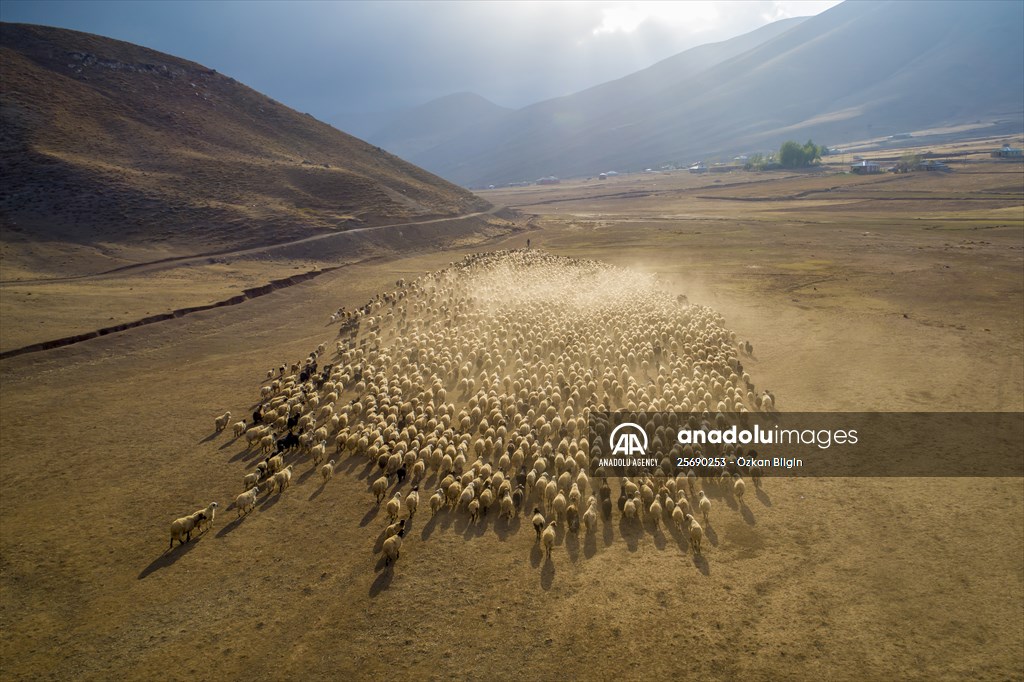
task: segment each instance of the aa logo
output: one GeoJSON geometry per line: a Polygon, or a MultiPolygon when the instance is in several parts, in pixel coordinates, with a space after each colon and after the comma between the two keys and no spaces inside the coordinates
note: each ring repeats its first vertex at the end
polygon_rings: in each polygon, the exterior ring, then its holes
{"type": "Polygon", "coordinates": [[[648,445],[648,438],[644,429],[632,422],[624,422],[613,429],[609,438],[609,442],[612,448],[612,455],[637,456],[645,456],[648,445]]]}

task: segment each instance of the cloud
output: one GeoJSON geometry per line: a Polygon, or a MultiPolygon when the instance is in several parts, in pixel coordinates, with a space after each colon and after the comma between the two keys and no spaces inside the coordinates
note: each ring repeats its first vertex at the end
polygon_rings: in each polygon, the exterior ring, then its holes
{"type": "Polygon", "coordinates": [[[771,20],[819,12],[836,3],[779,1],[723,2],[274,2],[240,3],[216,1],[165,2],[4,0],[4,19],[61,26],[126,40],[199,62],[231,76],[295,108],[329,120],[343,112],[376,112],[412,106],[452,92],[474,91],[503,106],[516,107],[570,93],[626,75],[698,44],[718,41],[753,30],[771,20]]]}

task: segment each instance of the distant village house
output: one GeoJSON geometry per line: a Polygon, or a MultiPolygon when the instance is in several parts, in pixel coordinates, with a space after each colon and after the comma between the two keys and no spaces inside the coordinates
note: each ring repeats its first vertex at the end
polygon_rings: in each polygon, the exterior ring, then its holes
{"type": "Polygon", "coordinates": [[[1004,145],[1001,149],[992,152],[991,156],[995,158],[1008,158],[1019,159],[1024,158],[1024,154],[1021,148],[1013,148],[1008,145],[1004,145]]]}
{"type": "Polygon", "coordinates": [[[862,160],[851,165],[850,168],[851,172],[855,174],[876,174],[881,172],[881,166],[876,162],[868,160],[862,160]]]}

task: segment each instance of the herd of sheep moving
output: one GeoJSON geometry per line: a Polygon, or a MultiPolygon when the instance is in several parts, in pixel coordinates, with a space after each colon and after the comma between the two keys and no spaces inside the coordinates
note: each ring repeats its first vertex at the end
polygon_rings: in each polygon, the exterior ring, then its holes
{"type": "MultiPolygon", "coordinates": [[[[612,478],[596,465],[596,448],[587,442],[590,411],[683,412],[709,423],[728,413],[773,408],[770,393],[757,396],[738,356],[752,352],[749,342],[738,344],[716,312],[659,291],[655,277],[595,262],[520,250],[475,255],[380,295],[356,311],[335,313],[345,318],[332,364],[318,365],[328,350],[323,343],[302,362],[268,371],[253,423],[236,422],[232,432],[265,453],[256,470],[246,475],[235,503],[239,516],[252,510],[260,493],[286,490],[296,461],[308,454],[326,484],[334,473],[335,459],[321,465],[329,446],[338,454],[368,458],[380,472],[369,487],[379,506],[395,481],[398,485],[385,506],[388,520],[383,547],[386,564],[398,559],[407,523],[418,510],[420,485],[430,483],[429,507],[433,515],[444,509],[467,513],[473,522],[497,505],[500,517],[513,518],[530,506],[538,541],[550,556],[559,522],[572,532],[594,533],[599,516],[612,517],[612,478]],[[408,478],[412,489],[404,497],[399,489],[408,478]]],[[[618,510],[624,520],[672,521],[699,555],[703,531],[691,509],[708,523],[712,504],[697,482],[715,485],[741,504],[746,484],[734,465],[722,471],[678,472],[662,469],[618,479],[618,510]]],[[[216,502],[173,523],[170,540],[187,541],[193,526],[213,523],[216,502]]],[[[229,427],[230,412],[215,419],[217,432],[229,427]]],[[[728,447],[703,454],[733,457],[738,453],[728,447]]]]}

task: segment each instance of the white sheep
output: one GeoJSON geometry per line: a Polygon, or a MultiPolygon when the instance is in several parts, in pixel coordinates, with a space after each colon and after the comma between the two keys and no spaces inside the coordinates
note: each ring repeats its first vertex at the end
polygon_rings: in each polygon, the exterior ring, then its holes
{"type": "Polygon", "coordinates": [[[515,506],[512,497],[507,492],[501,497],[500,504],[499,518],[504,517],[508,519],[511,519],[515,517],[515,506]]]}
{"type": "Polygon", "coordinates": [[[322,439],[318,444],[313,446],[310,451],[311,453],[314,466],[318,465],[326,458],[326,441],[322,439]]]}
{"type": "Polygon", "coordinates": [[[215,431],[219,433],[225,429],[227,425],[231,418],[231,413],[228,411],[222,415],[215,418],[215,431]]]}
{"type": "Polygon", "coordinates": [[[333,477],[335,464],[335,460],[332,459],[327,463],[320,467],[320,474],[323,480],[323,483],[326,484],[333,477]]]}
{"type": "Polygon", "coordinates": [[[682,506],[676,506],[672,512],[672,519],[679,531],[682,532],[685,524],[685,518],[687,515],[682,506]]]}
{"type": "Polygon", "coordinates": [[[595,497],[591,496],[588,501],[588,508],[583,517],[585,527],[588,534],[595,532],[598,520],[597,502],[595,497]]]}
{"type": "Polygon", "coordinates": [[[244,420],[237,422],[233,425],[233,435],[237,438],[245,434],[247,429],[247,425],[244,420]]]}
{"type": "Polygon", "coordinates": [[[385,557],[385,566],[390,565],[392,561],[397,561],[400,555],[400,551],[405,531],[400,529],[395,535],[384,540],[383,546],[383,550],[385,557]]]}
{"type": "Polygon", "coordinates": [[[745,484],[743,480],[738,474],[734,474],[733,493],[739,504],[742,506],[743,502],[743,497],[745,493],[745,484]]]}
{"type": "Polygon", "coordinates": [[[237,518],[244,514],[248,514],[255,506],[259,491],[258,486],[255,486],[248,491],[241,493],[236,497],[235,504],[237,511],[237,518]]]}
{"type": "Polygon", "coordinates": [[[564,519],[567,506],[567,501],[565,496],[562,492],[558,492],[553,499],[549,508],[554,514],[556,519],[564,519]]]}
{"type": "Polygon", "coordinates": [[[293,465],[289,465],[273,475],[272,484],[273,489],[276,493],[280,494],[285,488],[289,486],[291,480],[293,465]]]}
{"type": "Polygon", "coordinates": [[[688,514],[685,517],[685,521],[689,528],[690,543],[695,555],[701,554],[702,528],[692,516],[688,514]]]}
{"type": "Polygon", "coordinates": [[[654,499],[649,506],[649,514],[654,523],[655,529],[660,528],[660,523],[662,519],[663,512],[663,508],[656,498],[654,499]]]}
{"type": "Polygon", "coordinates": [[[214,523],[216,510],[218,507],[218,502],[212,502],[204,509],[200,509],[193,513],[193,516],[199,515],[196,525],[196,530],[202,532],[204,525],[212,528],[214,523]]]}
{"type": "Polygon", "coordinates": [[[429,500],[431,512],[432,516],[436,514],[445,503],[445,494],[443,488],[438,488],[429,500]]]}
{"type": "Polygon", "coordinates": [[[261,471],[255,471],[247,474],[243,477],[243,490],[247,490],[258,484],[261,478],[261,471]]]}
{"type": "Polygon", "coordinates": [[[419,495],[418,490],[418,486],[413,486],[410,492],[405,499],[406,507],[408,511],[408,518],[412,519],[416,512],[418,507],[419,495]]]}
{"type": "Polygon", "coordinates": [[[386,539],[398,534],[400,532],[404,530],[407,522],[404,518],[390,525],[385,528],[383,536],[386,539]]]}
{"type": "Polygon", "coordinates": [[[386,512],[391,522],[395,522],[400,514],[402,503],[402,493],[398,490],[389,501],[386,506],[386,512]]]}
{"type": "Polygon", "coordinates": [[[169,549],[173,549],[173,542],[178,539],[179,545],[190,541],[192,531],[203,515],[203,511],[199,511],[184,517],[179,518],[172,522],[170,530],[170,545],[169,549]]]}
{"type": "Polygon", "coordinates": [[[698,494],[699,500],[699,507],[703,515],[705,523],[708,523],[709,517],[711,510],[711,502],[706,496],[703,490],[700,490],[698,494]]]}
{"type": "Polygon", "coordinates": [[[373,481],[371,488],[376,500],[376,504],[379,505],[382,499],[386,496],[386,492],[388,485],[388,480],[387,476],[382,476],[373,481]]]}
{"type": "Polygon", "coordinates": [[[541,541],[547,556],[550,557],[552,549],[554,545],[556,534],[555,528],[558,522],[552,520],[548,525],[541,535],[541,541]]]}
{"type": "Polygon", "coordinates": [[[633,520],[637,518],[637,507],[636,492],[633,496],[626,500],[623,507],[623,515],[626,519],[633,520]]]}

